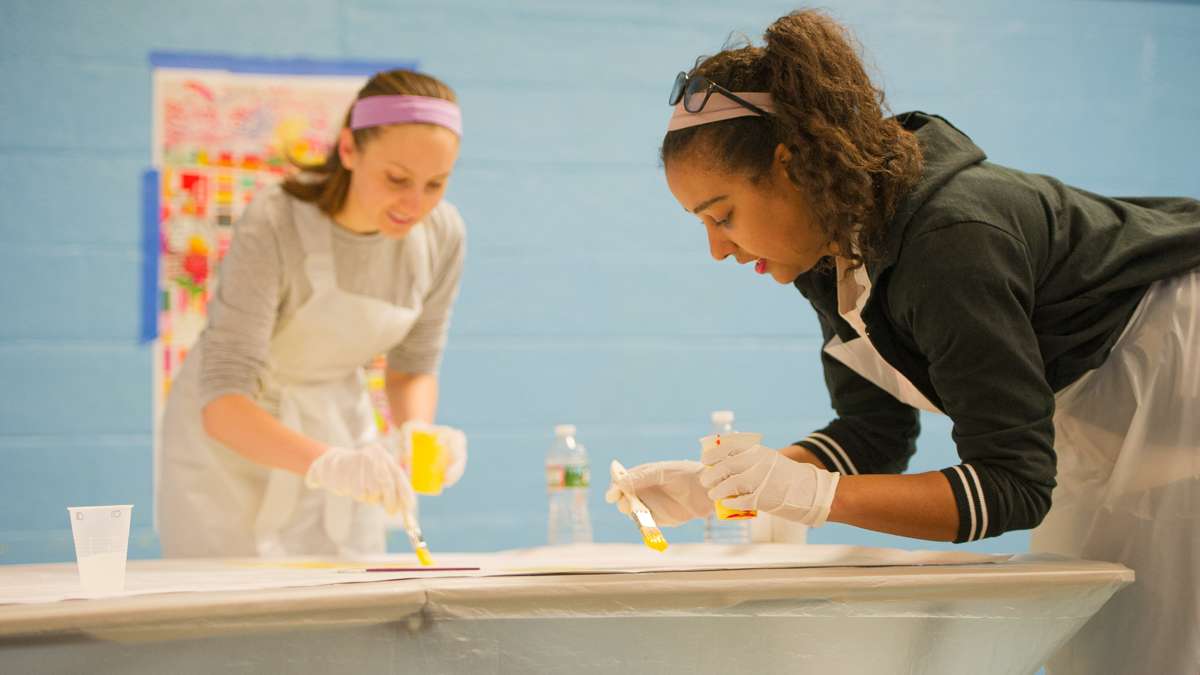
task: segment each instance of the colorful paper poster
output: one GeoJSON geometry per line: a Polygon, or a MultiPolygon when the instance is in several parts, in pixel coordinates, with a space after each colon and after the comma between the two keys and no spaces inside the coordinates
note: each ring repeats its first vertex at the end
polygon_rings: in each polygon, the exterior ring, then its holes
{"type": "MultiPolygon", "coordinates": [[[[376,64],[352,74],[328,74],[353,69],[322,67],[313,69],[324,74],[305,74],[292,67],[265,73],[230,67],[220,59],[207,58],[199,67],[156,66],[153,71],[153,161],[158,177],[157,212],[158,232],[157,251],[146,253],[157,256],[157,289],[146,289],[155,297],[154,385],[155,439],[166,396],[185,356],[205,326],[207,302],[215,290],[218,266],[230,245],[234,223],[260,188],[277,182],[294,170],[296,165],[322,162],[342,125],[347,108],[371,71],[398,66],[376,64]]],[[[375,360],[369,376],[374,400],[383,404],[382,360],[375,360]]],[[[386,425],[386,413],[379,413],[380,425],[386,425]]]]}

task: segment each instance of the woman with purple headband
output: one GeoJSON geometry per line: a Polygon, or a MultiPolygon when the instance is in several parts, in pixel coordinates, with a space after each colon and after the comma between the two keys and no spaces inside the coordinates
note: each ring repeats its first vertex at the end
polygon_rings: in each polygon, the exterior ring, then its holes
{"type": "MultiPolygon", "coordinates": [[[[258,194],[237,224],[231,247],[222,263],[208,323],[172,387],[165,410],[156,485],[157,516],[165,556],[361,555],[385,552],[385,512],[411,513],[416,503],[410,480],[398,459],[404,452],[379,437],[362,369],[376,354],[387,353],[386,389],[394,423],[433,425],[438,396],[438,370],[463,264],[466,229],[456,209],[442,199],[459,151],[462,116],[451,88],[431,77],[406,70],[375,74],[360,91],[325,162],[258,194]]],[[[451,456],[444,484],[454,484],[466,463],[466,436],[450,427],[431,427],[451,456]]]]}
{"type": "Polygon", "coordinates": [[[919,539],[966,542],[1031,527],[1034,550],[1123,563],[1136,571],[1137,582],[1114,597],[1052,661],[1050,673],[1200,673],[1200,202],[1185,198],[1105,198],[1054,180],[989,163],[971,139],[942,118],[916,111],[886,118],[881,99],[842,27],[818,12],[804,11],[783,17],[767,28],[764,47],[728,48],[678,76],[669,101],[674,107],[661,150],[668,186],[683,209],[701,219],[714,260],[732,258],[779,283],[794,285],[815,310],[824,337],[820,355],[835,420],[779,451],[759,445],[740,453],[709,453],[701,462],[659,462],[632,468],[606,495],[624,511],[633,492],[667,525],[709,515],[717,498],[731,509],[755,509],[817,528],[828,520],[919,539]],[[961,463],[937,471],[901,476],[916,448],[919,409],[949,416],[961,463]]]}

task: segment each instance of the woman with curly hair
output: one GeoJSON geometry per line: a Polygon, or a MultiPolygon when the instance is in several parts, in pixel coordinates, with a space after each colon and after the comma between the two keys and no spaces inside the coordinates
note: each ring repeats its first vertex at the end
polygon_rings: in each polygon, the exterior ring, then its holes
{"type": "Polygon", "coordinates": [[[1108,198],[990,162],[969,137],[940,117],[916,111],[885,117],[883,95],[870,81],[845,30],[823,14],[807,10],[782,17],[766,30],[764,47],[728,48],[678,76],[669,101],[675,106],[661,149],[669,189],[684,209],[702,219],[714,260],[731,257],[782,284],[793,284],[815,309],[824,337],[821,357],[835,420],[778,452],[760,445],[730,454],[708,452],[702,462],[658,462],[633,468],[607,495],[626,511],[625,494],[636,493],[666,525],[709,515],[714,498],[816,527],[830,520],[913,538],[963,543],[1031,527],[1034,550],[1123,563],[1137,571],[1137,583],[1117,595],[1054,659],[1051,672],[1196,672],[1200,661],[1200,258],[1200,202],[1183,198],[1108,198]],[[949,415],[961,464],[933,472],[901,476],[915,450],[919,409],[949,415]]]}

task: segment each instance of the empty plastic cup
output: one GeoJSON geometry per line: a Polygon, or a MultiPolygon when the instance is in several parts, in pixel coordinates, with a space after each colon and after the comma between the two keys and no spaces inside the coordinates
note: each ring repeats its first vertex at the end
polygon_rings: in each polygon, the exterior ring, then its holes
{"type": "Polygon", "coordinates": [[[98,595],[118,593],[124,590],[126,565],[132,505],[110,505],[112,506],[68,507],[72,530],[81,585],[85,593],[98,595]]]}

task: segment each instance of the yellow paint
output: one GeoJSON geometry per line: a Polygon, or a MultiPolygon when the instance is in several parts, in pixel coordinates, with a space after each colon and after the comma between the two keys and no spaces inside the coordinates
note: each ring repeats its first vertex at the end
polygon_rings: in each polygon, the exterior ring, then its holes
{"type": "Polygon", "coordinates": [[[447,458],[445,453],[435,434],[429,431],[413,430],[411,436],[411,478],[413,489],[418,493],[426,495],[439,495],[442,491],[447,458]]]}
{"type": "Polygon", "coordinates": [[[418,548],[415,552],[420,563],[424,566],[432,566],[434,563],[427,549],[423,548],[418,548]]]}
{"type": "Polygon", "coordinates": [[[648,547],[663,553],[669,545],[663,536],[660,530],[655,529],[643,530],[643,540],[648,547]]]}
{"type": "Polygon", "coordinates": [[[757,517],[757,511],[750,509],[731,509],[725,506],[722,500],[716,500],[714,504],[717,517],[723,520],[750,519],[757,517]]]}

